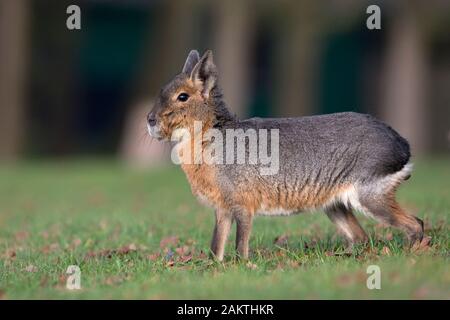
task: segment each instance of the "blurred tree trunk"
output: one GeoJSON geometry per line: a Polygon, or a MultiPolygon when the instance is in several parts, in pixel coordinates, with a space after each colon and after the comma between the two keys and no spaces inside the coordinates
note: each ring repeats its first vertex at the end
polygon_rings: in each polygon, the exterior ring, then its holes
{"type": "Polygon", "coordinates": [[[319,18],[318,12],[320,5],[315,2],[292,1],[282,13],[283,21],[280,22],[281,25],[279,53],[275,65],[277,66],[275,72],[277,91],[275,110],[276,116],[302,116],[312,114],[317,108],[317,102],[315,101],[316,77],[317,73],[318,39],[322,21],[319,18]]]}
{"type": "Polygon", "coordinates": [[[425,48],[425,44],[418,29],[417,21],[414,17],[413,13],[408,10],[404,10],[394,19],[390,32],[384,66],[384,74],[381,81],[381,91],[384,95],[381,100],[381,114],[384,119],[410,141],[413,153],[423,153],[427,148],[427,113],[425,102],[427,70],[425,48]]]}
{"type": "Polygon", "coordinates": [[[149,137],[147,132],[146,115],[152,109],[154,97],[158,94],[161,87],[175,75],[181,71],[187,56],[192,47],[194,19],[196,19],[195,0],[177,1],[171,0],[162,3],[161,12],[157,20],[152,23],[152,30],[148,33],[151,35],[148,40],[148,55],[145,59],[146,63],[140,76],[137,92],[135,94],[136,100],[130,105],[124,129],[122,142],[119,150],[120,156],[130,167],[143,168],[160,164],[169,156],[165,144],[149,137]],[[156,45],[158,50],[151,50],[156,45]]]}
{"type": "Polygon", "coordinates": [[[224,98],[229,108],[240,117],[246,116],[250,93],[250,84],[252,72],[251,68],[254,64],[250,61],[252,49],[252,42],[256,10],[252,5],[251,1],[220,1],[214,3],[214,7],[216,14],[214,20],[216,24],[214,38],[216,40],[214,52],[220,75],[220,83],[224,91],[224,98]]]}
{"type": "Polygon", "coordinates": [[[24,0],[2,0],[0,3],[0,90],[0,159],[11,160],[17,158],[21,150],[24,133],[25,123],[25,119],[24,114],[25,110],[25,80],[27,43],[28,32],[27,28],[28,22],[28,10],[29,2],[24,0]]]}
{"type": "Polygon", "coordinates": [[[193,26],[195,26],[196,13],[195,6],[196,2],[193,0],[180,1],[170,0],[162,3],[161,14],[156,22],[152,25],[151,36],[148,47],[149,55],[146,60],[147,64],[145,70],[145,74],[142,75],[139,95],[157,94],[160,88],[175,75],[181,71],[188,53],[192,49],[193,31],[193,26]],[[157,49],[150,52],[150,48],[155,48],[156,45],[157,49]]]}

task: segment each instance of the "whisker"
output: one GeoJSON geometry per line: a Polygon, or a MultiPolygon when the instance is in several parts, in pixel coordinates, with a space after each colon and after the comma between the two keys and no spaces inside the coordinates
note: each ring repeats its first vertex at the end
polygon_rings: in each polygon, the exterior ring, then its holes
{"type": "Polygon", "coordinates": [[[140,136],[139,140],[139,144],[146,144],[147,142],[148,137],[147,139],[148,133],[146,132],[142,132],[144,133],[140,136]]]}

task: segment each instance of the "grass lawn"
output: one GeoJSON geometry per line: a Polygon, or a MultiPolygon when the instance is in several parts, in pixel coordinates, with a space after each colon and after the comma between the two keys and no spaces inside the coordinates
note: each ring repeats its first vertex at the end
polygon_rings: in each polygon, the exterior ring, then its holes
{"type": "Polygon", "coordinates": [[[404,206],[426,222],[426,235],[431,237],[430,244],[411,250],[402,248],[402,234],[392,229],[382,227],[359,214],[359,219],[372,238],[369,246],[355,248],[352,254],[345,252],[343,240],[322,212],[285,217],[258,217],[255,221],[251,241],[251,257],[249,263],[233,260],[234,233],[230,239],[225,263],[212,262],[207,256],[213,225],[213,211],[197,203],[180,168],[174,167],[151,171],[130,171],[111,161],[80,160],[61,163],[30,163],[0,168],[0,299],[48,298],[141,299],[190,298],[303,299],[307,298],[342,299],[390,298],[407,299],[450,298],[449,238],[448,219],[450,215],[450,158],[416,160],[413,177],[400,188],[399,199],[404,206]],[[81,270],[81,290],[66,290],[66,270],[69,265],[78,265],[81,270]],[[366,287],[367,267],[375,264],[381,267],[381,290],[370,290],[366,287]]]}

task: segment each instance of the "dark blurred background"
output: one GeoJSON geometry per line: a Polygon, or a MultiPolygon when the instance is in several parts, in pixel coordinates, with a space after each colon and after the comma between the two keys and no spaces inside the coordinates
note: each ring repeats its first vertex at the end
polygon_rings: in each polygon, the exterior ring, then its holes
{"type": "Polygon", "coordinates": [[[37,0],[0,0],[0,159],[6,161],[22,159],[88,155],[117,156],[132,164],[152,164],[161,158],[162,147],[157,143],[148,144],[145,135],[145,115],[160,87],[181,70],[189,49],[213,49],[228,107],[241,117],[262,116],[298,116],[351,110],[370,113],[386,121],[411,141],[414,155],[446,153],[450,150],[450,1],[365,1],[359,0],[329,1],[217,1],[195,0],[178,1],[110,0],[87,1],[37,0]],[[368,30],[366,26],[366,7],[376,3],[381,9],[381,30],[368,30]],[[66,9],[71,3],[81,7],[81,30],[68,30],[66,9]]]}

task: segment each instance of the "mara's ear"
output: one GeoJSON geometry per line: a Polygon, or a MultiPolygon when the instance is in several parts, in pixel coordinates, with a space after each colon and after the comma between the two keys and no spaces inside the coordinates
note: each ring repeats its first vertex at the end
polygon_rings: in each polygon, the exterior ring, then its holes
{"type": "Polygon", "coordinates": [[[211,50],[207,50],[203,56],[193,69],[191,75],[191,79],[194,83],[201,91],[203,96],[207,99],[211,91],[216,84],[217,80],[217,69],[213,61],[213,55],[211,50]]]}
{"type": "Polygon", "coordinates": [[[182,70],[182,73],[184,73],[188,75],[190,75],[193,69],[200,59],[199,54],[197,50],[191,50],[189,53],[182,70]]]}

